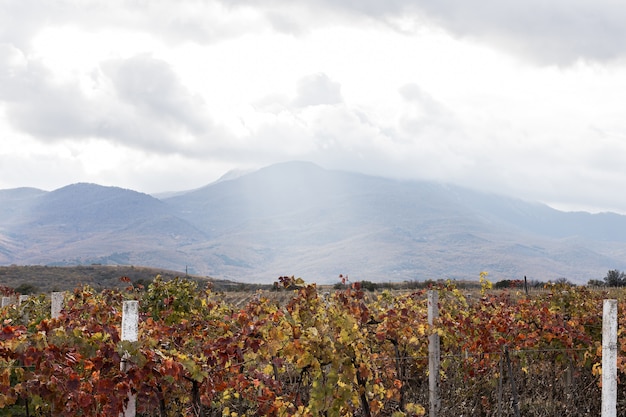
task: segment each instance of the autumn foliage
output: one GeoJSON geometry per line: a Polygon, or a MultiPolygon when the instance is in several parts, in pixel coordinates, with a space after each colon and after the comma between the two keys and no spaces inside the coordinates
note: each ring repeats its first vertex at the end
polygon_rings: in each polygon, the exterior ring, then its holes
{"type": "MultiPolygon", "coordinates": [[[[65,295],[65,307],[58,319],[49,318],[49,302],[43,295],[3,309],[0,336],[0,415],[71,416],[114,416],[123,410],[129,390],[136,394],[138,416],[227,416],[250,415],[287,416],[417,416],[426,414],[428,394],[428,334],[439,332],[442,345],[442,387],[444,395],[455,395],[473,415],[492,415],[498,403],[494,388],[502,379],[503,351],[533,352],[534,356],[513,355],[512,360],[521,374],[530,377],[543,368],[553,370],[556,375],[571,370],[573,377],[597,387],[600,361],[602,294],[582,287],[552,286],[530,298],[516,292],[490,290],[482,275],[483,290],[470,296],[452,285],[439,285],[440,317],[432,328],[427,323],[426,290],[396,294],[387,291],[367,300],[359,285],[347,282],[344,290],[324,292],[293,277],[281,277],[277,285],[293,295],[285,305],[271,300],[259,293],[240,308],[224,302],[219,295],[190,281],[157,279],[146,289],[107,290],[99,292],[85,286],[65,295]],[[120,341],[122,301],[140,300],[139,342],[120,341]]],[[[553,407],[571,407],[566,400],[553,407]]],[[[620,361],[621,371],[626,371],[626,363],[620,361]]],[[[531,399],[525,402],[531,411],[531,399]]]]}

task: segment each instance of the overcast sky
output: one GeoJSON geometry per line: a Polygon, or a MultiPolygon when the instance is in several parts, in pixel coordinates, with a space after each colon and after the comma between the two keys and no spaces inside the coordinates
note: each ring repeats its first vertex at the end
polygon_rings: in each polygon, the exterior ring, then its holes
{"type": "Polygon", "coordinates": [[[543,202],[565,209],[626,211],[626,3],[613,0],[475,0],[299,0],[207,0],[203,1],[169,0],[0,0],[0,189],[28,186],[51,190],[74,182],[91,182],[151,193],[195,188],[213,181],[230,169],[248,169],[288,160],[308,160],[323,166],[397,178],[437,180],[543,202]]]}

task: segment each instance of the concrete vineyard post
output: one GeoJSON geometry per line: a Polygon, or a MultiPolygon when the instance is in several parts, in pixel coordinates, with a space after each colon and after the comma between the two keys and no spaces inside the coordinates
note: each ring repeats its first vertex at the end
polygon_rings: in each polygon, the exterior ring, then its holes
{"type": "Polygon", "coordinates": [[[61,292],[52,292],[51,295],[51,317],[54,318],[59,318],[61,310],[62,310],[63,306],[63,293],[61,292]]]}
{"type": "Polygon", "coordinates": [[[11,305],[12,302],[12,298],[7,296],[3,296],[0,303],[0,307],[5,307],[11,305]]]}
{"type": "Polygon", "coordinates": [[[603,301],[602,351],[602,404],[601,417],[616,417],[617,407],[617,344],[618,314],[617,300],[612,299],[603,301]]]}
{"type": "Polygon", "coordinates": [[[438,292],[431,289],[428,293],[428,323],[430,327],[430,332],[428,349],[429,353],[429,398],[430,408],[429,417],[437,417],[441,406],[440,391],[439,393],[440,383],[440,341],[439,334],[433,331],[433,327],[435,320],[439,316],[438,301],[438,292]]]}
{"type": "MultiPolygon", "coordinates": [[[[123,306],[123,310],[121,332],[121,340],[124,341],[136,342],[138,339],[138,301],[133,300],[131,301],[124,301],[123,306]]],[[[135,417],[136,413],[136,396],[130,392],[128,394],[128,403],[123,414],[120,414],[120,417],[135,417]]],[[[126,360],[129,358],[127,353],[122,360],[121,367],[123,371],[125,370],[126,360]]]]}

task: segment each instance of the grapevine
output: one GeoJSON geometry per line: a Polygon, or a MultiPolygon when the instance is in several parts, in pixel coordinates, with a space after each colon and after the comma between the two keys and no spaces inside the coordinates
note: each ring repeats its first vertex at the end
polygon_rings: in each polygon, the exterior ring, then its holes
{"type": "MultiPolygon", "coordinates": [[[[582,287],[551,285],[531,298],[514,290],[492,290],[485,275],[481,275],[481,292],[466,293],[451,283],[435,285],[432,289],[439,292],[440,316],[432,326],[428,326],[426,290],[395,294],[387,290],[367,301],[359,284],[345,279],[341,289],[328,291],[293,277],[281,277],[275,288],[291,295],[286,303],[273,301],[262,291],[240,306],[225,302],[221,295],[182,279],[166,281],[158,277],[148,287],[98,291],[84,286],[67,295],[59,318],[49,318],[50,303],[45,296],[30,297],[26,302],[3,307],[0,337],[0,415],[63,415],[92,416],[117,415],[125,409],[129,391],[135,393],[139,416],[233,416],[255,415],[278,416],[424,416],[427,403],[428,336],[434,332],[440,334],[443,390],[477,415],[490,415],[502,402],[493,394],[495,386],[503,387],[505,350],[520,376],[521,389],[531,390],[532,376],[547,368],[552,378],[580,378],[597,387],[601,350],[601,303],[607,294],[582,287]],[[132,299],[140,301],[139,341],[120,341],[122,302],[132,299]]],[[[557,398],[562,394],[552,386],[546,395],[557,398]]],[[[620,330],[620,346],[626,346],[626,335],[620,330]]],[[[626,373],[626,362],[620,359],[620,373],[626,373]]],[[[532,411],[533,401],[527,399],[525,406],[532,411]]],[[[620,329],[626,327],[626,319],[620,318],[620,329]]],[[[558,407],[569,407],[565,400],[558,407]]],[[[626,307],[622,296],[620,308],[626,307]]]]}

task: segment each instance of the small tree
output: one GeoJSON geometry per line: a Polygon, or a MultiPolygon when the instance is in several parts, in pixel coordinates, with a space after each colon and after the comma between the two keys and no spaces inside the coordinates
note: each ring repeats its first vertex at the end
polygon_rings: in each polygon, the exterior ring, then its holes
{"type": "Polygon", "coordinates": [[[614,270],[609,270],[606,275],[604,279],[606,286],[613,287],[619,287],[626,286],[626,274],[616,269],[614,270]]]}
{"type": "Polygon", "coordinates": [[[558,278],[555,282],[556,284],[566,286],[574,286],[574,285],[571,281],[564,277],[560,277],[562,278],[558,278]]]}
{"type": "Polygon", "coordinates": [[[24,283],[19,285],[19,286],[15,288],[15,292],[20,293],[18,294],[24,295],[35,294],[39,292],[39,288],[36,286],[32,284],[28,283],[24,283]]]}
{"type": "Polygon", "coordinates": [[[494,288],[497,289],[505,289],[521,287],[523,286],[523,281],[521,280],[515,280],[506,279],[498,281],[494,284],[494,288]]]}

